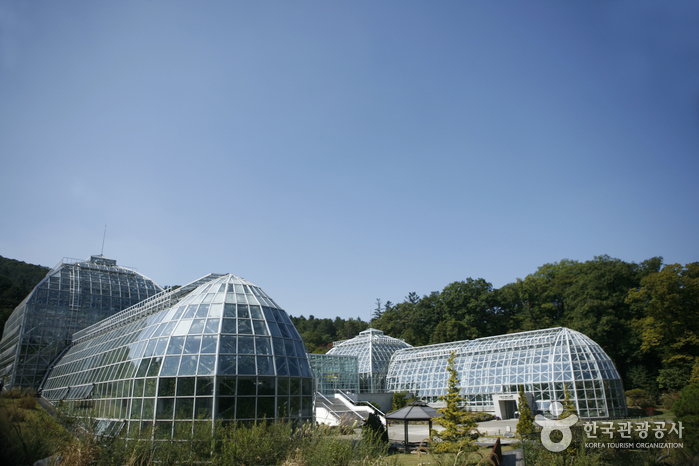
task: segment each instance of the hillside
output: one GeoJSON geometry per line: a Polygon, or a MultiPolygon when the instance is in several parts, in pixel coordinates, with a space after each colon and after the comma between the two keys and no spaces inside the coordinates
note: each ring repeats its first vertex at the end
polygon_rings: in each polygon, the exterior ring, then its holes
{"type": "Polygon", "coordinates": [[[22,261],[7,258],[0,256],[0,328],[4,328],[5,323],[14,309],[45,276],[49,272],[50,268],[48,267],[26,263],[22,261]]]}

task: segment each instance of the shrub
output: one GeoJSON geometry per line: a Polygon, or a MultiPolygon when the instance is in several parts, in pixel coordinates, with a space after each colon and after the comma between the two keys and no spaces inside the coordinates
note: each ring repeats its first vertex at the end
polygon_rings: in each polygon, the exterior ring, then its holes
{"type": "Polygon", "coordinates": [[[32,397],[22,397],[24,398],[20,398],[17,404],[20,408],[28,410],[31,410],[36,408],[38,403],[37,402],[36,398],[32,397]]]}
{"type": "Polygon", "coordinates": [[[475,413],[471,413],[473,419],[477,422],[483,422],[493,420],[495,419],[495,416],[489,413],[485,412],[473,412],[475,413]]]}
{"type": "Polygon", "coordinates": [[[374,413],[370,413],[362,428],[362,439],[365,441],[380,441],[386,443],[389,441],[388,433],[386,429],[383,425],[378,415],[374,413]]]}

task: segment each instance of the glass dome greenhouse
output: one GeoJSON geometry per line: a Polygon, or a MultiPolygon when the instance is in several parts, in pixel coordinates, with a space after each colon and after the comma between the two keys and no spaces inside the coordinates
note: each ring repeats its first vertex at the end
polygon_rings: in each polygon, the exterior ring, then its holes
{"type": "Polygon", "coordinates": [[[509,412],[514,413],[519,386],[524,386],[525,393],[534,401],[533,411],[546,413],[552,401],[563,400],[567,391],[574,402],[581,418],[604,418],[625,416],[627,411],[622,382],[612,361],[599,345],[583,334],[566,328],[554,328],[457,342],[403,349],[393,355],[386,381],[386,388],[391,391],[411,391],[420,400],[432,403],[439,402],[438,397],[446,393],[448,383],[447,360],[452,353],[456,354],[455,365],[461,382],[461,395],[465,397],[468,409],[477,411],[504,412],[509,402],[513,404],[509,412]]]}
{"type": "Polygon", "coordinates": [[[357,356],[360,386],[360,392],[374,393],[385,391],[386,374],[392,355],[398,350],[412,347],[403,340],[387,336],[380,330],[371,328],[361,332],[358,336],[348,340],[335,342],[333,348],[326,353],[330,355],[340,355],[357,356]]]}
{"type": "Polygon", "coordinates": [[[74,344],[53,368],[43,387],[42,396],[53,402],[64,400],[77,416],[94,417],[100,424],[100,430],[109,433],[125,428],[131,432],[155,425],[157,437],[169,437],[173,432],[186,431],[197,421],[231,420],[248,421],[259,419],[300,421],[313,419],[313,382],[304,345],[287,314],[260,288],[235,275],[210,275],[181,288],[159,294],[74,335],[74,344]]]}
{"type": "Polygon", "coordinates": [[[6,387],[18,386],[38,389],[51,363],[70,343],[72,334],[162,291],[161,287],[148,278],[132,269],[117,265],[116,260],[99,255],[94,255],[85,260],[63,258],[15,309],[6,323],[0,347],[0,378],[6,387]]]}

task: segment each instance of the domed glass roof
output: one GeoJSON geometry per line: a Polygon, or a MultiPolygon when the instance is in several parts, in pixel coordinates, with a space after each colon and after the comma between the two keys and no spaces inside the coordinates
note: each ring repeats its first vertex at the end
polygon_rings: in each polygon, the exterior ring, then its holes
{"type": "Polygon", "coordinates": [[[564,399],[567,390],[581,418],[619,417],[626,414],[626,405],[621,379],[612,361],[599,345],[582,333],[566,328],[560,327],[456,342],[425,346],[401,350],[394,355],[387,378],[387,388],[392,391],[409,391],[422,401],[437,403],[440,396],[445,395],[448,387],[447,359],[455,353],[455,368],[459,374],[462,394],[469,409],[492,411],[495,407],[494,396],[511,393],[516,395],[521,387],[534,398],[534,411],[546,412],[553,401],[564,399]]]}
{"type": "Polygon", "coordinates": [[[358,357],[358,366],[360,377],[360,392],[379,392],[385,390],[385,377],[392,354],[403,348],[411,348],[412,346],[402,340],[387,336],[380,330],[371,328],[361,332],[358,336],[348,340],[335,342],[333,348],[326,354],[333,355],[349,355],[358,357]]]}
{"type": "Polygon", "coordinates": [[[303,342],[285,311],[260,288],[235,275],[211,275],[183,287],[157,295],[75,335],[75,345],[58,361],[43,387],[43,396],[51,401],[64,400],[83,410],[82,416],[93,417],[106,426],[103,430],[110,433],[121,422],[153,422],[161,434],[170,432],[184,421],[278,419],[306,420],[312,418],[312,377],[303,342]]]}

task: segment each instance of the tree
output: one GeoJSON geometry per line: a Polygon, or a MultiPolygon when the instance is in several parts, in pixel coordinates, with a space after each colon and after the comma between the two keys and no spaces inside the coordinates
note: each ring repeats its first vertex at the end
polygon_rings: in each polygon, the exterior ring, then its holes
{"type": "Polygon", "coordinates": [[[674,388],[678,385],[683,386],[688,382],[695,366],[699,372],[699,321],[696,317],[699,306],[699,261],[682,266],[678,264],[667,265],[660,272],[647,274],[641,281],[641,287],[630,291],[626,300],[631,306],[643,313],[644,317],[639,318],[636,322],[642,333],[642,350],[647,352],[656,351],[661,355],[663,364],[658,380],[663,388],[674,388]]]}
{"type": "Polygon", "coordinates": [[[388,443],[389,439],[387,430],[383,425],[378,415],[372,412],[369,415],[362,427],[362,440],[373,442],[379,441],[384,443],[388,443]]]}
{"type": "Polygon", "coordinates": [[[682,441],[692,454],[699,454],[699,383],[694,383],[683,388],[680,393],[680,399],[673,404],[672,409],[676,416],[676,419],[681,422],[684,430],[682,441]]]}
{"type": "Polygon", "coordinates": [[[524,386],[520,386],[519,395],[518,407],[520,414],[518,423],[515,431],[522,436],[525,437],[533,432],[533,420],[531,412],[524,390],[524,386]]]}
{"type": "Polygon", "coordinates": [[[394,392],[392,400],[392,411],[396,411],[404,407],[409,403],[417,399],[413,396],[408,397],[408,392],[404,391],[400,392],[394,392]]]}
{"type": "Polygon", "coordinates": [[[563,411],[559,416],[559,419],[564,419],[572,415],[577,415],[577,411],[575,403],[572,399],[569,391],[566,384],[564,386],[564,400],[562,401],[563,411]]]}
{"type": "Polygon", "coordinates": [[[433,422],[445,427],[445,431],[437,432],[433,429],[430,434],[442,440],[435,448],[435,452],[450,452],[467,451],[475,449],[470,440],[469,433],[477,424],[471,415],[463,409],[464,399],[460,394],[460,383],[458,372],[455,368],[455,363],[456,355],[453,351],[447,361],[447,370],[450,375],[448,382],[447,394],[439,397],[440,401],[446,401],[446,407],[438,409],[438,412],[444,415],[445,417],[433,418],[433,422]]]}
{"type": "Polygon", "coordinates": [[[640,406],[640,403],[648,398],[648,395],[646,391],[642,389],[632,389],[625,392],[626,397],[630,399],[633,406],[640,406]]]}

